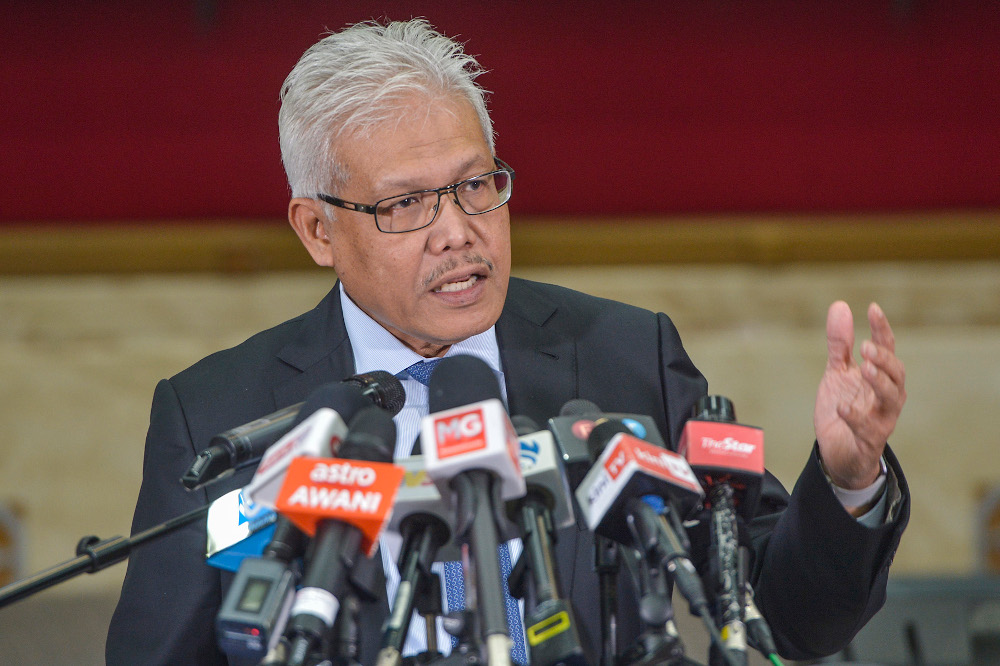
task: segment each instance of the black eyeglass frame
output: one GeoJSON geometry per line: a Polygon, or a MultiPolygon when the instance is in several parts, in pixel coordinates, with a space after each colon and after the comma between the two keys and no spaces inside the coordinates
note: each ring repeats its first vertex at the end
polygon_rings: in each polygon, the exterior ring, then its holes
{"type": "MultiPolygon", "coordinates": [[[[439,188],[434,188],[404,193],[384,198],[370,205],[351,202],[323,193],[317,193],[317,198],[331,205],[345,209],[373,215],[377,229],[383,233],[396,234],[407,233],[425,228],[435,221],[439,212],[441,196],[447,193],[453,193],[463,184],[502,172],[508,174],[511,182],[508,187],[512,189],[512,182],[515,177],[515,171],[499,158],[494,156],[494,162],[500,168],[439,188]],[[379,226],[376,212],[379,205],[386,201],[414,195],[426,194],[427,193],[437,193],[438,199],[434,209],[434,214],[426,224],[414,228],[401,231],[386,231],[379,226]]],[[[481,215],[498,209],[510,201],[510,194],[507,199],[498,205],[483,211],[473,212],[466,210],[457,196],[453,199],[462,211],[470,215],[481,215]]]]}

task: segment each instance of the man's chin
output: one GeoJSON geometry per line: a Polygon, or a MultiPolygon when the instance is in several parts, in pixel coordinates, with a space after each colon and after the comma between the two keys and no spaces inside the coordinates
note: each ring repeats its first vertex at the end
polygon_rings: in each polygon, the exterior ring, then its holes
{"type": "Polygon", "coordinates": [[[438,319],[447,319],[447,325],[439,326],[428,330],[418,337],[423,338],[423,345],[434,347],[450,346],[489,330],[500,316],[498,311],[495,316],[487,315],[466,318],[454,313],[443,315],[438,319]]]}
{"type": "Polygon", "coordinates": [[[453,345],[486,331],[493,325],[493,322],[478,325],[454,329],[450,328],[431,332],[431,339],[430,344],[443,345],[453,345]]]}

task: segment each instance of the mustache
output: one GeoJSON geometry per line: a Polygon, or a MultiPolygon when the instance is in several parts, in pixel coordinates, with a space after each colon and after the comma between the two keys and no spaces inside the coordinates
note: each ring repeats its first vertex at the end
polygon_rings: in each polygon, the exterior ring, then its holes
{"type": "Polygon", "coordinates": [[[478,253],[471,253],[459,258],[450,258],[433,270],[431,274],[426,277],[424,281],[424,286],[428,287],[434,282],[449,272],[461,267],[468,266],[482,266],[486,268],[488,273],[494,272],[494,265],[490,260],[478,253]]]}

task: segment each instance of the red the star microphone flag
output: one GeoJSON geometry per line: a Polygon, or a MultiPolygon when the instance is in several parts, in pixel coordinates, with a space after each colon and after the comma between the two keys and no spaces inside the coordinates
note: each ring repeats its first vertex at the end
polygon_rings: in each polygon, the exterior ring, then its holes
{"type": "MultiPolygon", "coordinates": [[[[725,483],[732,487],[737,511],[747,522],[752,518],[759,501],[762,478],[764,474],[764,436],[761,428],[736,423],[732,404],[727,398],[720,396],[707,396],[699,401],[694,417],[686,422],[678,448],[706,489],[725,483]]],[[[710,507],[710,498],[706,506],[710,507]]]]}

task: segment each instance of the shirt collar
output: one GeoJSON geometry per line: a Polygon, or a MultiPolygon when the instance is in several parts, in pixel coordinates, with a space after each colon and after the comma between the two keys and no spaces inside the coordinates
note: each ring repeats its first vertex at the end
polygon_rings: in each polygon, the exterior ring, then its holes
{"type": "MultiPolygon", "coordinates": [[[[356,374],[381,370],[395,375],[424,358],[406,346],[353,302],[344,290],[343,285],[339,283],[339,292],[345,325],[352,347],[356,374]]],[[[444,357],[462,354],[476,356],[488,364],[498,375],[502,376],[499,351],[494,325],[489,329],[452,345],[444,357]]]]}

